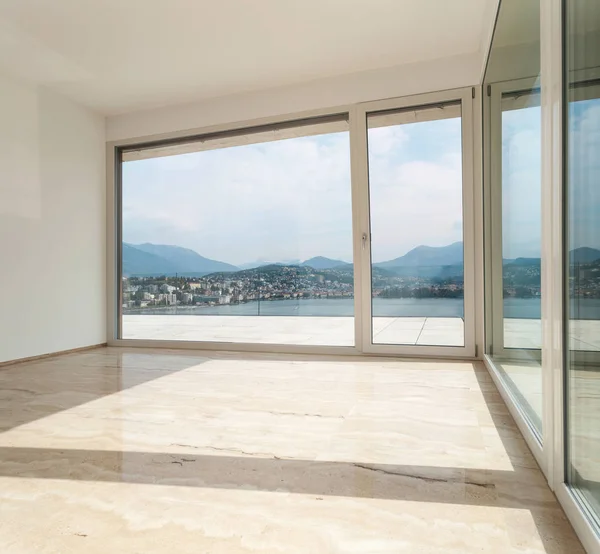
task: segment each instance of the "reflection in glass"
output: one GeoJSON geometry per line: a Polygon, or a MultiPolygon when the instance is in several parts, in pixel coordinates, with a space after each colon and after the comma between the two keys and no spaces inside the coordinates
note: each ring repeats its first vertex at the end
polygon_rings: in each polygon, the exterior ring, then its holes
{"type": "Polygon", "coordinates": [[[464,329],[462,172],[461,103],[453,103],[440,106],[368,114],[369,200],[371,213],[372,331],[373,343],[383,344],[454,346],[464,346],[464,329]]]}
{"type": "Polygon", "coordinates": [[[570,483],[600,522],[600,83],[597,78],[600,65],[600,7],[596,1],[567,0],[567,85],[566,97],[567,121],[564,135],[566,143],[566,236],[565,261],[567,282],[565,335],[567,347],[567,394],[568,478],[570,483]]]}
{"type": "Polygon", "coordinates": [[[539,106],[539,93],[517,93],[502,95],[502,268],[504,331],[504,348],[514,348],[537,351],[541,350],[541,283],[540,274],[541,252],[541,110],[539,106]]]}
{"type": "Polygon", "coordinates": [[[542,384],[541,361],[542,332],[541,325],[541,111],[539,105],[539,93],[535,92],[503,93],[501,100],[501,177],[492,181],[493,185],[501,187],[501,206],[495,207],[501,220],[501,245],[493,245],[492,250],[496,267],[501,268],[497,273],[496,294],[502,294],[502,304],[496,316],[502,314],[502,325],[499,318],[493,322],[497,325],[493,349],[493,358],[515,396],[540,435],[542,430],[542,384]]]}
{"type": "Polygon", "coordinates": [[[122,167],[122,338],[257,343],[350,346],[354,344],[353,246],[348,123],[345,117],[328,119],[240,134],[226,134],[181,144],[125,152],[122,167]]]}
{"type": "Polygon", "coordinates": [[[540,439],[542,435],[542,395],[541,254],[541,205],[541,142],[539,1],[523,2],[519,0],[502,0],[485,77],[486,103],[484,137],[487,154],[485,171],[486,185],[486,322],[487,352],[522,412],[540,439]]]}

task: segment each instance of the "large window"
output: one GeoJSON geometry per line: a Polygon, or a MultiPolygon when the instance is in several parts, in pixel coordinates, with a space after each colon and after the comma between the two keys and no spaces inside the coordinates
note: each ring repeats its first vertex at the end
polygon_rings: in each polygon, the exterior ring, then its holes
{"type": "Polygon", "coordinates": [[[570,484],[600,523],[600,80],[600,7],[596,1],[567,0],[566,81],[566,123],[564,134],[566,143],[565,164],[566,241],[564,250],[565,254],[566,308],[565,336],[567,383],[567,473],[570,484]]]}
{"type": "Polygon", "coordinates": [[[119,290],[117,338],[128,340],[188,341],[214,345],[286,345],[305,347],[341,347],[371,353],[467,356],[475,355],[472,160],[472,89],[360,104],[349,114],[333,115],[232,130],[118,148],[120,175],[117,181],[119,290]]]}
{"type": "Polygon", "coordinates": [[[124,151],[122,163],[122,338],[197,341],[349,346],[354,344],[354,286],[351,193],[348,122],[346,116],[202,137],[196,140],[124,151]]]}

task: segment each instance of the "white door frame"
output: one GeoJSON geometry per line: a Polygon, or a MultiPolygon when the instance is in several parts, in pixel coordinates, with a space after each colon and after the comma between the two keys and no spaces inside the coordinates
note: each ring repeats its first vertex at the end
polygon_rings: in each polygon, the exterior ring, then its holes
{"type": "Polygon", "coordinates": [[[489,272],[487,287],[489,291],[488,299],[491,304],[491,346],[494,358],[504,358],[530,360],[537,350],[520,348],[507,348],[504,343],[503,263],[502,242],[499,243],[500,249],[494,247],[494,238],[503,237],[502,206],[503,202],[502,195],[502,98],[504,94],[522,91],[526,97],[540,92],[532,93],[527,90],[535,88],[538,82],[537,78],[525,78],[489,84],[489,94],[487,101],[489,108],[489,148],[492,154],[489,158],[489,172],[486,187],[486,195],[489,199],[488,212],[490,231],[486,239],[486,247],[489,253],[489,272]]]}
{"type": "Polygon", "coordinates": [[[354,215],[354,243],[355,265],[361,281],[355,284],[355,295],[358,299],[356,312],[356,343],[364,353],[415,356],[472,358],[476,356],[475,328],[475,306],[476,294],[475,271],[475,226],[473,131],[474,110],[473,105],[474,88],[466,88],[358,104],[350,113],[351,143],[352,153],[364,153],[353,157],[352,176],[353,203],[356,207],[354,215]],[[463,208],[464,286],[464,318],[465,344],[461,347],[374,344],[372,338],[371,272],[371,249],[367,136],[367,113],[413,107],[417,108],[454,101],[461,101],[463,208]]]}

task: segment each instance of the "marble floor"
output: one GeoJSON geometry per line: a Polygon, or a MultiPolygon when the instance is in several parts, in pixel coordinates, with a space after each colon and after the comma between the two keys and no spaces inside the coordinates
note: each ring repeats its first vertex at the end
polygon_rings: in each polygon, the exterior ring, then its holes
{"type": "Polygon", "coordinates": [[[583,550],[485,369],[480,363],[400,360],[393,359],[104,348],[0,367],[0,542],[3,554],[134,553],[393,554],[583,554],[583,550]]]}

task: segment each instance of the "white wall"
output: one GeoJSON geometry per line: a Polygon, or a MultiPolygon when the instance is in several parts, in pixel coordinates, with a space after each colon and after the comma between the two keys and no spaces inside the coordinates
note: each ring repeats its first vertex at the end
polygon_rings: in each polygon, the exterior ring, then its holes
{"type": "Polygon", "coordinates": [[[233,95],[194,103],[111,116],[107,120],[107,141],[116,141],[204,128],[210,126],[248,121],[268,117],[292,114],[306,111],[332,108],[362,102],[477,85],[481,79],[482,52],[448,58],[351,74],[314,81],[299,85],[233,95]]]}
{"type": "Polygon", "coordinates": [[[0,362],[106,342],[105,262],[105,125],[104,118],[54,93],[0,74],[0,362]]]}

